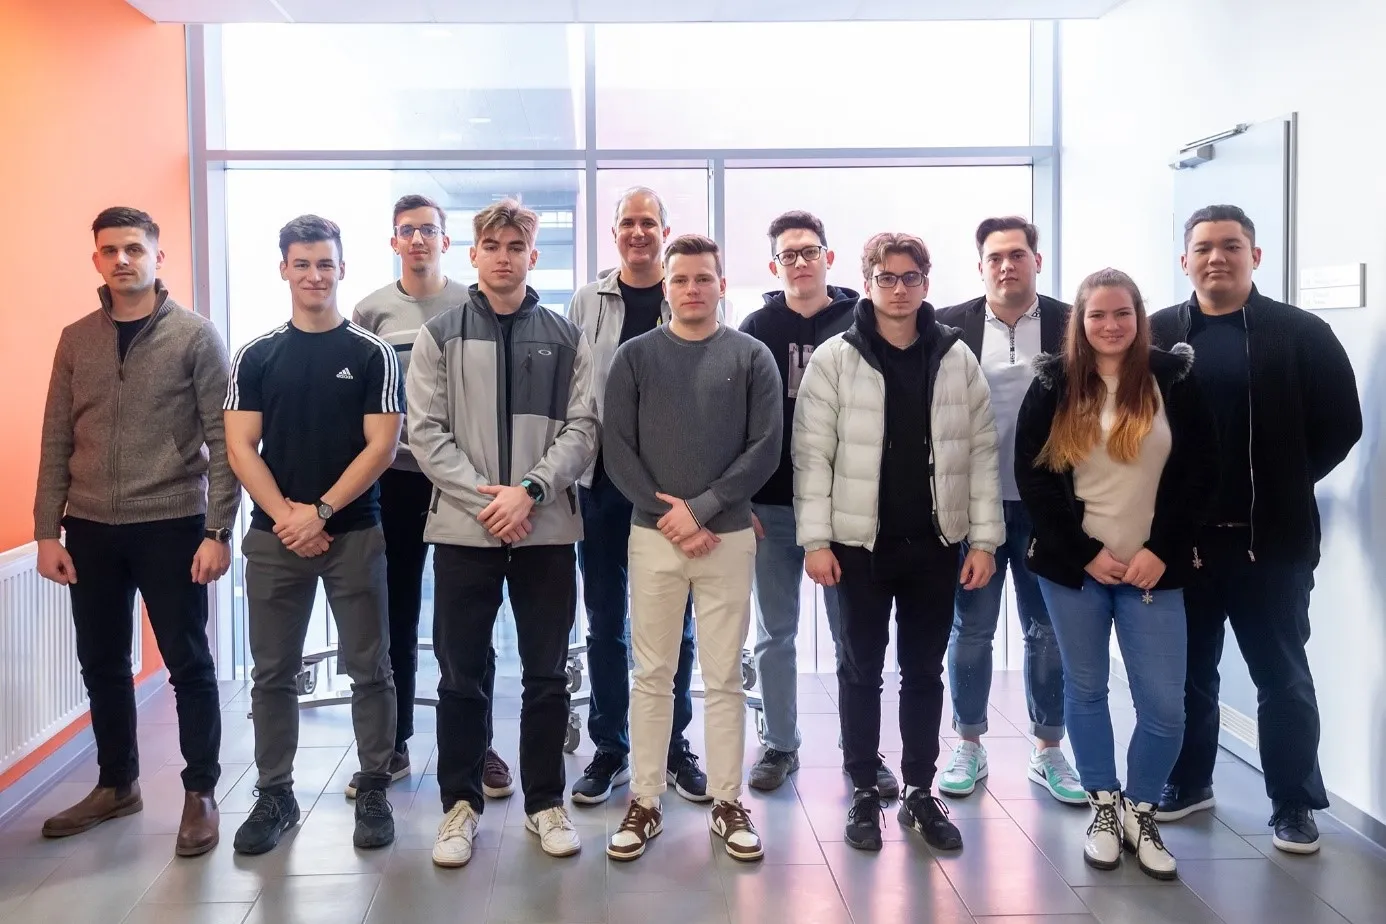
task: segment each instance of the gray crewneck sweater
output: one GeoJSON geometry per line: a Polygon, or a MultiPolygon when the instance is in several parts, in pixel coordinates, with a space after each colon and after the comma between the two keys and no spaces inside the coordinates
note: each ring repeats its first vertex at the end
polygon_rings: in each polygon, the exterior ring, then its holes
{"type": "Polygon", "coordinates": [[[679,339],[665,324],[622,345],[616,351],[605,394],[603,452],[606,470],[616,487],[634,504],[633,524],[653,528],[670,506],[656,498],[656,491],[686,500],[699,523],[717,534],[751,527],[751,498],[774,473],[779,463],[783,426],[781,379],[769,349],[755,338],[724,326],[704,341],[679,339]]]}

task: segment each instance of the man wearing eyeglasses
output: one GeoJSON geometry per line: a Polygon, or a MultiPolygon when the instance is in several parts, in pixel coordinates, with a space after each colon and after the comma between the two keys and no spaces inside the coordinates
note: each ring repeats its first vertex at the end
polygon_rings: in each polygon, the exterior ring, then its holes
{"type": "MultiPolygon", "coordinates": [[[[798,753],[796,643],[799,621],[804,552],[797,542],[793,508],[793,466],[789,445],[797,393],[804,369],[815,349],[850,326],[858,292],[828,285],[825,278],[834,261],[821,220],[806,211],[788,211],[773,220],[768,229],[772,256],[768,270],[781,282],[781,288],[764,294],[764,306],[747,316],[740,329],[766,344],[777,361],[783,386],[784,433],[778,470],[753,498],[753,523],[759,543],[756,559],[755,594],[757,613],[756,659],[762,694],[765,751],[749,772],[748,785],[762,791],[776,790],[800,765],[798,753]]],[[[835,650],[840,650],[836,589],[824,588],[824,601],[835,650]]],[[[898,797],[898,782],[881,761],[878,784],[886,798],[898,797]]]]}
{"type": "MultiPolygon", "coordinates": [[[[381,520],[385,538],[390,636],[389,652],[397,693],[398,711],[395,752],[389,767],[392,780],[400,780],[411,772],[407,742],[413,734],[422,580],[427,553],[424,532],[433,486],[409,451],[406,426],[402,428],[395,462],[379,478],[381,520]]],[[[467,302],[467,287],[442,274],[442,256],[450,247],[444,208],[428,197],[412,194],[401,197],[394,206],[391,246],[402,263],[401,278],[369,295],[354,308],[353,321],[393,346],[399,359],[402,376],[407,375],[412,347],[422,326],[447,310],[467,302]]],[[[482,788],[488,798],[508,797],[514,789],[511,771],[491,745],[491,717],[488,711],[488,742],[482,788]]],[[[483,683],[489,704],[493,699],[496,653],[489,647],[483,683]]],[[[361,776],[355,773],[346,788],[347,798],[355,798],[361,776]]]]}
{"type": "Polygon", "coordinates": [[[986,585],[995,570],[994,551],[1004,540],[996,432],[986,379],[959,331],[936,323],[927,295],[930,258],[922,239],[907,234],[881,233],[866,242],[861,265],[869,295],[857,305],[850,330],[814,351],[798,389],[792,443],[795,472],[794,499],[798,538],[806,553],[805,570],[817,584],[839,587],[842,652],[838,680],[845,767],[856,787],[845,833],[851,847],[881,850],[882,795],[878,782],[882,676],[892,608],[896,611],[904,794],[898,817],[901,826],[920,832],[933,849],[960,849],[962,838],[931,789],[939,753],[938,731],[943,707],[943,665],[952,623],[955,582],[973,590],[986,585]],[[959,575],[960,546],[969,544],[959,575]]]}

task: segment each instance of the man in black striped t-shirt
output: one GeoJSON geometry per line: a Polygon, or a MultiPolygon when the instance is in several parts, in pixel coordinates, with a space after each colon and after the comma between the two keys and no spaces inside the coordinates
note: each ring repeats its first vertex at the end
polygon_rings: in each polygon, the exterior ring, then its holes
{"type": "Polygon", "coordinates": [[[395,742],[396,698],[389,659],[384,546],[376,481],[395,456],[404,402],[402,377],[392,346],[342,317],[337,306],[337,284],[344,274],[339,228],[311,214],[292,221],[280,232],[281,276],[291,285],[292,320],[245,345],[235,357],[229,377],[225,419],[229,460],[255,503],[251,526],[243,541],[253,674],[252,701],[259,789],[256,805],[235,836],[235,851],[252,855],[270,850],[300,816],[292,790],[292,769],[298,734],[296,681],[319,578],[323,581],[339,634],[338,659],[352,680],[352,716],[361,768],[354,839],[356,848],[384,847],[395,837],[386,791],[395,742]]]}

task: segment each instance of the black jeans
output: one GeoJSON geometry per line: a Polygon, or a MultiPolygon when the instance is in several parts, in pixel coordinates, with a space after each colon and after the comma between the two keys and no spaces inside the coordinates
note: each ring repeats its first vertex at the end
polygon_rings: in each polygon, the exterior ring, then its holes
{"type": "MultiPolygon", "coordinates": [[[[389,622],[389,654],[397,698],[396,752],[403,751],[414,732],[414,714],[418,661],[418,642],[423,574],[428,548],[424,540],[424,533],[433,487],[425,474],[388,468],[379,478],[381,519],[385,540],[389,622]]],[[[493,647],[488,646],[488,666],[483,685],[489,701],[493,696],[496,656],[493,647]]],[[[487,739],[489,747],[492,736],[492,719],[487,711],[487,739]]]]}
{"type": "Polygon", "coordinates": [[[464,799],[480,814],[484,809],[482,776],[488,739],[491,696],[485,685],[489,661],[487,653],[505,586],[508,590],[515,621],[522,674],[519,768],[527,815],[563,804],[565,785],[564,753],[570,697],[567,687],[566,664],[576,608],[576,563],[573,545],[508,548],[474,548],[437,544],[434,549],[435,583],[434,649],[441,671],[437,712],[439,757],[438,774],[444,811],[464,799]]]}
{"type": "MultiPolygon", "coordinates": [[[[588,731],[597,751],[629,755],[630,651],[628,549],[633,506],[601,471],[590,489],[578,488],[585,537],[578,545],[578,561],[582,570],[587,621],[587,661],[590,685],[588,731]]],[[[674,709],[670,745],[671,761],[688,747],[686,733],[693,716],[691,682],[696,651],[691,593],[685,609],[678,664],[674,677],[674,709]]]]}
{"type": "Polygon", "coordinates": [[[959,546],[946,546],[932,538],[909,541],[880,538],[873,551],[833,543],[832,549],[840,564],[839,598],[843,655],[838,671],[840,709],[845,769],[858,789],[876,787],[880,733],[882,675],[893,603],[896,613],[898,658],[901,675],[899,719],[903,747],[902,774],[904,783],[926,789],[932,786],[939,754],[939,737],[944,697],[943,668],[952,626],[954,590],[959,572],[959,546]]]}
{"type": "Polygon", "coordinates": [[[208,590],[191,579],[192,560],[203,539],[204,517],[193,517],[116,526],[68,517],[64,520],[66,547],[73,560],[78,581],[70,586],[78,657],[88,694],[102,787],[125,787],[139,778],[139,768],[132,663],[135,590],[139,590],[175,695],[181,752],[186,764],[181,777],[187,792],[213,791],[220,775],[221,716],[215,667],[207,638],[208,590]]]}
{"type": "Polygon", "coordinates": [[[1268,797],[1275,803],[1323,809],[1329,805],[1318,761],[1320,722],[1316,695],[1305,646],[1310,636],[1309,605],[1314,582],[1313,570],[1307,563],[1251,562],[1247,554],[1248,536],[1245,528],[1211,528],[1201,537],[1198,550],[1202,563],[1193,582],[1184,591],[1188,631],[1188,662],[1185,691],[1185,731],[1181,753],[1169,781],[1179,786],[1198,787],[1211,785],[1220,731],[1218,667],[1224,645],[1226,625],[1229,621],[1258,694],[1259,749],[1268,797]]]}

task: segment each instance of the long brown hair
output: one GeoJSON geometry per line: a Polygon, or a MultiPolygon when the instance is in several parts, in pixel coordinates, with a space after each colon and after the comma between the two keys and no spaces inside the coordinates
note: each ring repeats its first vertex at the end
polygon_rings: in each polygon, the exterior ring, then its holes
{"type": "Polygon", "coordinates": [[[1144,301],[1133,279],[1117,269],[1107,268],[1091,274],[1081,283],[1068,321],[1062,355],[1066,383],[1053,420],[1049,436],[1035,462],[1057,472],[1068,471],[1086,459],[1101,438],[1101,414],[1108,390],[1097,370],[1097,353],[1087,338],[1084,322],[1088,303],[1096,289],[1118,288],[1130,295],[1136,314],[1136,336],[1122,360],[1116,394],[1116,417],[1107,444],[1108,454],[1118,462],[1129,463],[1135,460],[1145,437],[1150,433],[1158,405],[1158,392],[1150,370],[1151,335],[1144,301]]]}

